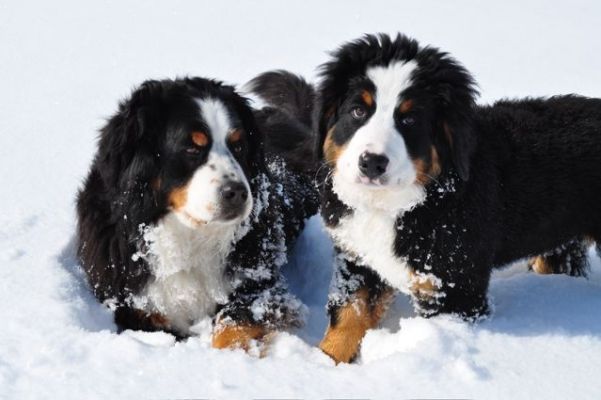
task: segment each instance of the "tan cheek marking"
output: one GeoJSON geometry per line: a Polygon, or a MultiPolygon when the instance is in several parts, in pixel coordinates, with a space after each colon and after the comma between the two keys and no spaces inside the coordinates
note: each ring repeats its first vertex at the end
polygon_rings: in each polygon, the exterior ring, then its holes
{"type": "Polygon", "coordinates": [[[354,296],[352,300],[337,311],[337,322],[335,326],[329,326],[324,337],[319,346],[322,351],[330,356],[337,363],[343,362],[348,363],[352,361],[357,354],[362,340],[367,330],[376,327],[388,308],[395,293],[391,290],[384,292],[371,306],[368,304],[369,298],[367,289],[360,289],[354,296]]]}
{"type": "Polygon", "coordinates": [[[369,107],[371,107],[373,104],[373,97],[371,93],[369,91],[365,90],[364,90],[361,95],[362,98],[365,104],[369,107]]]}
{"type": "Polygon", "coordinates": [[[180,210],[184,208],[186,204],[188,195],[187,193],[188,189],[187,185],[181,187],[173,189],[168,196],[168,203],[170,207],[174,210],[180,210]]]}
{"type": "Polygon", "coordinates": [[[258,325],[224,325],[215,328],[212,338],[212,346],[217,349],[234,348],[241,348],[248,352],[251,340],[258,340],[267,334],[267,330],[265,327],[258,325]]]}
{"type": "Polygon", "coordinates": [[[335,129],[334,125],[328,132],[323,147],[324,158],[330,165],[335,166],[338,159],[342,154],[346,148],[346,144],[341,146],[335,143],[333,139],[333,133],[335,129]]]}
{"type": "Polygon", "coordinates": [[[191,134],[192,140],[197,146],[206,146],[208,143],[208,137],[206,133],[202,132],[194,132],[191,134]]]}
{"type": "Polygon", "coordinates": [[[402,113],[406,113],[410,111],[413,107],[413,100],[409,99],[407,100],[402,101],[399,107],[399,111],[402,113]]]}
{"type": "Polygon", "coordinates": [[[424,160],[420,158],[412,160],[416,171],[416,178],[415,182],[423,186],[427,185],[431,180],[436,178],[440,174],[441,168],[438,153],[433,145],[431,148],[430,161],[429,163],[424,160]]]}

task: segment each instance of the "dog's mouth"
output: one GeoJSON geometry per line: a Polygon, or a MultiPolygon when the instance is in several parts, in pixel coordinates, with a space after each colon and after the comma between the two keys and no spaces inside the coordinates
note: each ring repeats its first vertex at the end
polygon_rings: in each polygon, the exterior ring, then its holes
{"type": "Polygon", "coordinates": [[[197,228],[207,225],[210,222],[208,221],[197,218],[193,216],[189,213],[185,211],[181,211],[180,214],[189,224],[190,225],[197,228]]]}
{"type": "Polygon", "coordinates": [[[224,222],[234,222],[245,219],[249,214],[248,210],[248,206],[238,209],[230,209],[226,211],[222,211],[217,219],[218,220],[224,222]]]}
{"type": "Polygon", "coordinates": [[[355,183],[364,186],[368,188],[377,189],[381,189],[385,188],[388,184],[388,178],[385,176],[374,178],[370,178],[364,175],[360,175],[355,179],[355,183]]]}

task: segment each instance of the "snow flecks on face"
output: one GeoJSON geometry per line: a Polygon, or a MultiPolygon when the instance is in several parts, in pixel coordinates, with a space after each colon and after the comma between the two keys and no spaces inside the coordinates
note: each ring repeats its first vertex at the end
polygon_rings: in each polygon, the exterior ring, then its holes
{"type": "MultiPolygon", "coordinates": [[[[197,99],[199,110],[199,115],[206,124],[212,139],[207,161],[199,166],[185,186],[176,191],[174,197],[179,201],[172,201],[172,208],[174,212],[183,223],[193,227],[213,222],[221,222],[223,212],[222,205],[221,188],[229,182],[241,182],[249,193],[250,185],[241,167],[228,148],[227,139],[234,127],[225,106],[220,100],[212,98],[197,99]]],[[[239,216],[230,222],[237,224],[249,214],[253,208],[252,197],[248,196],[245,206],[239,216]]],[[[207,140],[207,133],[202,132],[203,137],[207,140]]]]}

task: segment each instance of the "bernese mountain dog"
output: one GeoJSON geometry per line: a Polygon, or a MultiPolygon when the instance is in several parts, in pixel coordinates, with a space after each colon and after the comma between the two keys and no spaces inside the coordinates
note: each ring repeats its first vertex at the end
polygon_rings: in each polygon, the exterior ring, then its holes
{"type": "Polygon", "coordinates": [[[490,106],[476,105],[477,88],[472,75],[448,54],[399,34],[395,39],[385,35],[369,35],[341,46],[322,67],[314,119],[319,138],[317,150],[321,164],[317,172],[323,220],[337,250],[328,308],[330,323],[319,347],[337,362],[351,362],[356,356],[365,331],[377,325],[397,291],[409,294],[418,313],[426,317],[442,313],[455,314],[472,321],[488,313],[487,291],[492,269],[520,259],[538,255],[531,267],[541,273],[562,272],[581,276],[586,270],[586,239],[601,241],[601,100],[574,95],[500,102],[490,106]]]}
{"type": "MultiPolygon", "coordinates": [[[[114,318],[119,330],[168,331],[180,339],[191,335],[191,327],[204,318],[214,318],[212,345],[217,348],[241,346],[246,349],[252,340],[259,340],[272,331],[296,326],[302,321],[304,306],[289,293],[279,268],[287,261],[287,252],[309,216],[317,213],[318,197],[314,184],[313,160],[314,136],[310,127],[287,124],[288,131],[279,130],[277,123],[286,120],[285,112],[272,109],[254,110],[232,86],[199,77],[173,80],[146,81],[123,102],[101,130],[96,155],[77,201],[78,256],[95,296],[114,310],[114,318]]],[[[271,101],[271,86],[259,84],[255,91],[271,101]]]]}

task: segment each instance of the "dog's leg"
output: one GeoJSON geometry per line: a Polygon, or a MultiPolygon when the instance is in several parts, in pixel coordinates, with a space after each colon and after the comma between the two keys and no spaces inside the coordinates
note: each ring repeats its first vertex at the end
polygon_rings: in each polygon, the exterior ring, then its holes
{"type": "Polygon", "coordinates": [[[267,331],[265,327],[258,325],[246,325],[224,324],[216,324],[213,332],[212,341],[212,346],[217,349],[232,348],[240,348],[248,351],[253,340],[261,340],[266,335],[267,331]]]}
{"type": "Polygon", "coordinates": [[[410,288],[415,309],[422,317],[429,317],[442,313],[453,314],[467,320],[474,321],[488,313],[487,291],[490,273],[486,273],[482,270],[468,274],[463,273],[452,275],[453,268],[449,268],[443,276],[438,277],[429,272],[413,271],[410,288]]]}
{"type": "Polygon", "coordinates": [[[324,337],[319,346],[322,351],[330,356],[337,363],[343,362],[347,363],[353,361],[357,355],[363,338],[367,330],[376,327],[388,308],[394,297],[394,290],[383,283],[377,275],[366,267],[361,267],[339,258],[337,262],[332,284],[335,289],[330,295],[330,300],[328,304],[328,311],[330,318],[330,322],[324,337]]]}
{"type": "Polygon", "coordinates": [[[588,263],[587,252],[590,241],[585,239],[577,238],[562,245],[550,252],[533,258],[529,261],[529,267],[535,272],[539,274],[565,274],[573,276],[586,276],[589,267],[588,263]]]}
{"type": "Polygon", "coordinates": [[[175,331],[166,317],[158,313],[148,313],[144,311],[125,306],[119,306],[115,311],[114,318],[118,328],[119,333],[128,329],[135,330],[139,330],[151,332],[160,331],[164,331],[175,336],[178,341],[186,337],[180,333],[175,331]]]}

